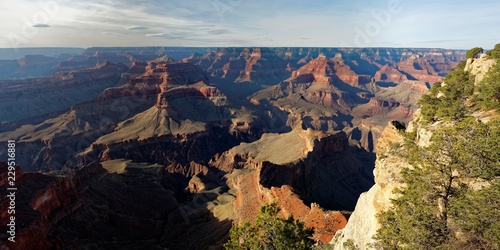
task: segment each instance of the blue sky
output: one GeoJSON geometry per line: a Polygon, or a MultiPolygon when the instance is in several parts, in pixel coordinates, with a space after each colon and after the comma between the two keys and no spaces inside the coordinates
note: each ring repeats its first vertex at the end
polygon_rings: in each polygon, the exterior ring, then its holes
{"type": "Polygon", "coordinates": [[[183,1],[165,0],[91,0],[79,2],[68,0],[17,0],[0,4],[0,47],[55,47],[128,46],[201,46],[205,47],[224,46],[323,47],[423,47],[465,49],[477,46],[491,48],[500,41],[500,2],[490,0],[468,1],[442,1],[376,0],[372,1],[352,0],[287,1],[241,0],[187,0],[183,1]]]}

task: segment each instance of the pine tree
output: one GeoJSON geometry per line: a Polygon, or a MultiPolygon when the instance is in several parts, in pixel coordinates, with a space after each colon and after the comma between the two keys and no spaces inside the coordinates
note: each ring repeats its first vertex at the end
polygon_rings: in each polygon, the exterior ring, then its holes
{"type": "Polygon", "coordinates": [[[458,123],[435,131],[431,139],[431,146],[422,148],[412,145],[417,148],[412,150],[411,162],[414,168],[402,170],[402,174],[407,187],[399,191],[401,197],[392,201],[393,208],[379,215],[379,220],[382,226],[375,237],[378,241],[376,246],[381,249],[451,249],[458,247],[468,247],[472,249],[495,249],[500,243],[500,229],[496,221],[500,216],[499,208],[500,184],[500,120],[496,119],[487,123],[479,122],[472,118],[468,118],[458,123]],[[475,180],[490,185],[480,190],[474,190],[468,185],[466,180],[475,180]],[[456,232],[460,232],[467,237],[459,239],[454,238],[456,232]]]}
{"type": "Polygon", "coordinates": [[[223,246],[227,249],[242,250],[266,249],[267,250],[304,250],[311,249],[314,242],[311,238],[313,233],[312,229],[306,228],[302,222],[296,220],[291,216],[286,219],[282,219],[277,216],[280,210],[276,203],[266,204],[261,207],[254,226],[247,222],[241,226],[234,226],[230,231],[230,240],[223,246]]]}

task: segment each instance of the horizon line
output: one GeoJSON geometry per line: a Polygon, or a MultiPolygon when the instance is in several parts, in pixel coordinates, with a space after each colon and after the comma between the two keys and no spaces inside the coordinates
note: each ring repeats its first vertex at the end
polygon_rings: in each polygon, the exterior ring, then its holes
{"type": "MultiPolygon", "coordinates": [[[[49,47],[45,46],[39,47],[20,47],[16,48],[10,47],[0,47],[0,50],[6,50],[29,49],[82,49],[82,50],[94,48],[300,48],[339,49],[428,49],[449,50],[466,51],[470,49],[457,49],[441,47],[408,47],[396,46],[392,47],[388,46],[372,46],[362,47],[324,46],[174,46],[170,45],[166,46],[158,45],[147,45],[145,46],[93,46],[87,47],[69,46],[65,46],[57,47],[59,46],[49,47]]],[[[489,48],[484,50],[490,50],[489,48]]]]}

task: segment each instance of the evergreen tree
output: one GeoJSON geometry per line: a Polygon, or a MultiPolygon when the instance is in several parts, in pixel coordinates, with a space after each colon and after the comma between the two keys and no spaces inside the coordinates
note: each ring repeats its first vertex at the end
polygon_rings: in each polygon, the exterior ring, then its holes
{"type": "Polygon", "coordinates": [[[497,44],[493,47],[495,48],[486,52],[488,53],[486,53],[489,57],[493,58],[498,59],[500,58],[500,44],[497,44]]]}
{"type": "Polygon", "coordinates": [[[500,108],[500,63],[496,63],[493,67],[488,73],[488,74],[480,83],[478,87],[478,93],[476,98],[482,108],[487,109],[493,109],[500,108]]]}
{"type": "Polygon", "coordinates": [[[277,215],[280,209],[275,202],[270,204],[266,204],[261,207],[254,226],[249,223],[239,226],[234,226],[230,231],[230,240],[223,246],[227,249],[242,250],[266,249],[264,250],[304,250],[309,249],[313,246],[314,242],[311,238],[313,233],[312,229],[306,228],[302,222],[294,220],[292,216],[286,219],[279,218],[277,215]]]}
{"type": "Polygon", "coordinates": [[[469,247],[473,249],[491,249],[499,244],[500,230],[496,222],[500,215],[498,206],[500,191],[498,187],[500,172],[500,120],[496,119],[486,124],[469,118],[452,126],[445,127],[435,132],[432,137],[430,146],[423,148],[413,145],[412,156],[408,156],[414,168],[410,169],[403,169],[402,174],[407,187],[399,191],[401,197],[393,201],[393,208],[379,215],[379,220],[382,226],[375,237],[378,241],[378,249],[450,249],[454,246],[469,247]],[[482,190],[473,191],[466,180],[474,180],[492,185],[482,190]],[[458,231],[468,236],[463,239],[454,238],[458,231]]]}
{"type": "Polygon", "coordinates": [[[466,58],[475,58],[480,54],[484,52],[483,48],[478,47],[474,47],[476,48],[473,48],[466,52],[466,58]]]}

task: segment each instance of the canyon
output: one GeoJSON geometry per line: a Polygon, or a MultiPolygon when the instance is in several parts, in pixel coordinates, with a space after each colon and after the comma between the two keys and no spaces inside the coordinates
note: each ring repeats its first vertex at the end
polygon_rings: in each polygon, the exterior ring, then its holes
{"type": "MultiPolygon", "coordinates": [[[[393,120],[409,124],[418,108],[418,100],[436,82],[442,81],[447,72],[465,58],[465,51],[433,49],[348,48],[150,48],[89,48],[78,54],[67,55],[56,64],[49,57],[40,59],[48,76],[35,78],[1,80],[0,143],[16,140],[17,184],[19,188],[18,242],[13,243],[0,233],[0,244],[7,249],[64,249],[78,246],[82,248],[165,249],[221,249],[231,226],[254,220],[260,205],[276,201],[284,218],[290,215],[315,229],[314,240],[327,243],[351,230],[338,231],[359,218],[350,213],[368,196],[358,196],[379,182],[375,154],[387,152],[387,136],[397,137],[385,126],[393,120]]],[[[8,217],[4,212],[0,217],[0,225],[6,225],[8,217]]],[[[7,175],[7,164],[1,163],[0,175],[7,175]]],[[[6,208],[8,200],[2,195],[0,206],[6,208]]],[[[2,147],[0,155],[7,155],[6,147],[2,147]]],[[[5,190],[6,183],[0,183],[0,190],[5,190]]]]}

